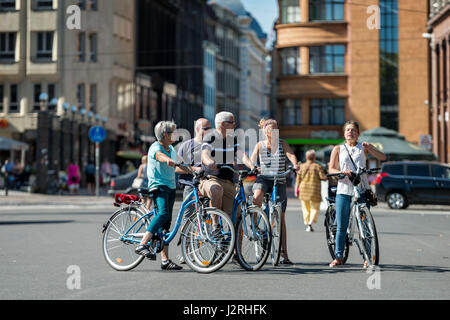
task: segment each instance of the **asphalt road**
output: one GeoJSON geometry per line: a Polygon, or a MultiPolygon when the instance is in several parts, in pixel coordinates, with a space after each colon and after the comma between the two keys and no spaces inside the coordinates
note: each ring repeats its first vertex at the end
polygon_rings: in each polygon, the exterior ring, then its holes
{"type": "MultiPolygon", "coordinates": [[[[337,269],[329,269],[328,264],[331,260],[326,244],[322,213],[313,233],[306,233],[300,217],[301,211],[298,201],[291,198],[287,214],[288,236],[288,251],[294,266],[281,266],[275,268],[268,264],[257,272],[247,272],[231,262],[219,271],[212,274],[197,274],[185,265],[183,271],[169,272],[160,270],[160,261],[145,261],[133,271],[117,272],[107,265],[103,257],[101,247],[101,226],[113,211],[114,207],[99,207],[92,209],[69,207],[46,207],[0,208],[0,299],[69,299],[158,299],[193,300],[241,299],[250,300],[345,299],[450,299],[450,210],[441,209],[412,208],[406,211],[391,211],[382,206],[375,208],[373,212],[379,234],[380,248],[380,265],[377,271],[369,273],[362,268],[362,260],[356,247],[352,247],[347,265],[337,269]]],[[[169,254],[174,261],[181,250],[173,243],[169,254]]],[[[174,219],[180,205],[177,201],[174,212],[174,219]]]]}

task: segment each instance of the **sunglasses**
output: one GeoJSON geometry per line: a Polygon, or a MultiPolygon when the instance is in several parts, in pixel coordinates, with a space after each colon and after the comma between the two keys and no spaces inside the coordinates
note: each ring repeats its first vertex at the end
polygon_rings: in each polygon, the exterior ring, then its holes
{"type": "Polygon", "coordinates": [[[211,127],[202,127],[201,129],[205,131],[207,131],[211,129],[211,127]]]}

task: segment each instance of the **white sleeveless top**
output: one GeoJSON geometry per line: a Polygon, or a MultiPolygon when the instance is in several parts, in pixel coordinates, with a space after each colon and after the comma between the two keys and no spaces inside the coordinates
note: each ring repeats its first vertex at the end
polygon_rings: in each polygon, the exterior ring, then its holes
{"type": "MultiPolygon", "coordinates": [[[[364,168],[366,167],[366,158],[362,144],[358,143],[355,147],[346,146],[351,156],[357,167],[364,168]]],[[[344,145],[340,145],[339,161],[340,171],[349,170],[355,172],[358,170],[355,168],[344,145]]],[[[337,190],[337,194],[341,194],[353,196],[353,185],[350,180],[348,176],[343,179],[340,179],[338,183],[337,190]]],[[[365,189],[368,189],[369,187],[368,179],[366,174],[361,176],[361,181],[365,189]]]]}

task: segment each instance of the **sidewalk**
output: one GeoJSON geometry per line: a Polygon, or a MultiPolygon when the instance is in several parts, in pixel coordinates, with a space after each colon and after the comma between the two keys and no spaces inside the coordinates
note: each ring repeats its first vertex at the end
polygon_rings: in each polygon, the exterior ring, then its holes
{"type": "Polygon", "coordinates": [[[25,206],[50,206],[54,205],[73,206],[113,206],[114,197],[106,194],[106,192],[102,192],[98,198],[94,195],[89,195],[86,190],[81,190],[79,195],[72,195],[68,194],[60,195],[51,195],[32,193],[10,190],[9,189],[8,196],[5,196],[4,190],[0,190],[0,210],[2,207],[25,206]]]}

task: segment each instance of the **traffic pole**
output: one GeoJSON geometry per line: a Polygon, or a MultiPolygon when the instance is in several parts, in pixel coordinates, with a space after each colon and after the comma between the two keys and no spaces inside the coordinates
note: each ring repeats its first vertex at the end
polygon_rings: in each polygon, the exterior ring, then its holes
{"type": "Polygon", "coordinates": [[[99,197],[99,189],[100,163],[100,145],[99,143],[95,143],[95,154],[96,172],[96,197],[99,197]]]}

